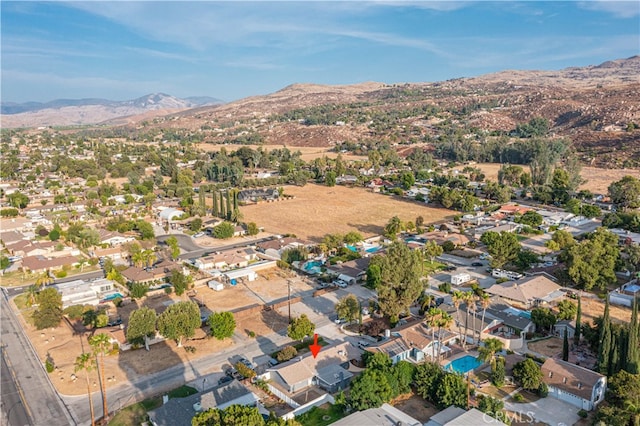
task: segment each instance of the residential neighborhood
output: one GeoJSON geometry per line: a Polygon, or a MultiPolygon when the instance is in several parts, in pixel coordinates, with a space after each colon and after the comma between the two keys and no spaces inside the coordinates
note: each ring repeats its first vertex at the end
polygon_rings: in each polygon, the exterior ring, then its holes
{"type": "MultiPolygon", "coordinates": [[[[338,190],[418,210],[418,215],[391,214],[378,225],[351,225],[348,233],[310,228],[302,235],[286,231],[288,217],[278,217],[277,232],[245,217],[266,219],[273,209],[302,202],[299,189],[275,167],[261,171],[261,188],[221,187],[202,178],[198,182],[188,161],[163,172],[157,167],[140,168],[118,185],[91,174],[71,179],[23,165],[34,178],[23,181],[4,178],[1,226],[3,293],[56,392],[75,397],[69,412],[79,425],[128,414],[128,407],[147,400],[143,417],[153,425],[182,425],[232,410],[303,424],[316,424],[314,418],[326,416],[339,425],[373,424],[448,425],[523,422],[521,416],[541,424],[580,424],[581,418],[600,419],[613,407],[605,398],[608,385],[638,372],[640,354],[630,348],[620,353],[621,343],[637,346],[638,241],[625,216],[638,212],[602,213],[595,196],[562,187],[549,188],[549,194],[569,200],[563,203],[546,203],[528,188],[472,179],[479,174],[472,163],[465,173],[453,172],[443,163],[415,174],[408,165],[375,170],[352,167],[333,182],[318,181],[305,185],[318,193],[338,190]],[[82,356],[94,356],[96,369],[82,367],[82,356]],[[438,219],[424,220],[437,210],[444,212],[438,219]],[[496,196],[496,191],[512,191],[508,197],[496,196]],[[578,214],[570,200],[580,203],[578,214]]],[[[79,143],[67,143],[67,149],[73,162],[96,155],[79,143]]],[[[150,153],[166,152],[166,145],[147,146],[150,153]]],[[[331,218],[331,208],[317,212],[331,218]]]]}

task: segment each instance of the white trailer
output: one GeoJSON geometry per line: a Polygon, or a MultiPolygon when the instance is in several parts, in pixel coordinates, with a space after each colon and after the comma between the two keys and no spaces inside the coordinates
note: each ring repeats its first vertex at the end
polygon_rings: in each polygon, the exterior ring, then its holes
{"type": "Polygon", "coordinates": [[[214,280],[210,280],[207,284],[210,289],[217,291],[222,291],[224,288],[224,284],[218,281],[214,280]]]}
{"type": "Polygon", "coordinates": [[[451,284],[457,286],[465,283],[471,281],[471,276],[467,273],[460,273],[455,275],[451,275],[450,280],[451,284]]]}

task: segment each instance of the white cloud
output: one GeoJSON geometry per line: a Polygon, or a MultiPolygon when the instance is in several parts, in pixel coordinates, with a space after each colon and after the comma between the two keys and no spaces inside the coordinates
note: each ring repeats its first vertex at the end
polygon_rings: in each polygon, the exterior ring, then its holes
{"type": "Polygon", "coordinates": [[[600,11],[608,13],[620,18],[631,18],[640,15],[640,3],[636,0],[627,1],[611,0],[591,0],[578,2],[579,6],[585,9],[596,11],[600,11]]]}

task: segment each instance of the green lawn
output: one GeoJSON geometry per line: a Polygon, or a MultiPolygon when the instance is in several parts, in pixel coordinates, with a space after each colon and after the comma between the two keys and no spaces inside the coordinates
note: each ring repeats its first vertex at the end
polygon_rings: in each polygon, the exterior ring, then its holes
{"type": "Polygon", "coordinates": [[[139,425],[146,421],[147,421],[147,412],[161,406],[162,402],[161,398],[151,398],[124,408],[115,415],[108,424],[111,426],[124,426],[139,425]]]}
{"type": "MultiPolygon", "coordinates": [[[[126,426],[139,425],[146,421],[147,421],[147,412],[161,406],[162,404],[162,397],[154,397],[124,408],[115,415],[108,424],[110,426],[126,426]]],[[[168,393],[170,399],[173,398],[183,398],[197,393],[197,389],[184,385],[175,389],[174,389],[168,393]]]]}
{"type": "Polygon", "coordinates": [[[433,272],[441,270],[446,267],[446,265],[442,263],[435,261],[432,262],[428,260],[427,259],[424,263],[423,261],[424,269],[424,274],[427,275],[432,274],[433,272]]]}
{"type": "Polygon", "coordinates": [[[341,406],[333,405],[329,405],[329,407],[325,409],[317,407],[312,408],[311,410],[295,418],[298,422],[304,426],[325,426],[335,422],[340,419],[346,416],[346,415],[341,406]]]}
{"type": "Polygon", "coordinates": [[[175,398],[183,398],[197,393],[197,390],[195,388],[188,386],[184,385],[180,387],[173,390],[168,393],[168,395],[170,399],[175,398]]]}

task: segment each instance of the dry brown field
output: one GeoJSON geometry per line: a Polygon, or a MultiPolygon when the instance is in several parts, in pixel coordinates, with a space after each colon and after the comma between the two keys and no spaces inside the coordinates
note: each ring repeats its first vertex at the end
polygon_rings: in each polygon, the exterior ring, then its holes
{"type": "MultiPolygon", "coordinates": [[[[197,148],[206,152],[218,152],[223,146],[228,152],[235,151],[242,147],[248,147],[255,150],[260,147],[266,151],[270,151],[276,149],[288,148],[292,152],[301,151],[301,159],[307,162],[323,156],[330,158],[336,158],[338,153],[327,147],[290,146],[273,144],[265,145],[252,145],[230,144],[221,145],[217,144],[200,143],[195,145],[197,148]]],[[[367,156],[360,156],[349,154],[343,154],[343,159],[347,161],[363,160],[367,160],[367,156]]]]}
{"type": "Polygon", "coordinates": [[[272,203],[264,203],[240,207],[244,222],[254,222],[270,233],[293,234],[302,239],[314,241],[319,241],[328,233],[345,233],[356,230],[366,237],[382,234],[384,225],[394,216],[398,216],[402,221],[415,221],[416,217],[423,216],[425,225],[454,215],[456,213],[450,210],[430,207],[420,203],[374,193],[364,188],[356,187],[351,188],[342,186],[329,187],[307,183],[304,187],[286,186],[284,193],[295,198],[272,203]]]}

